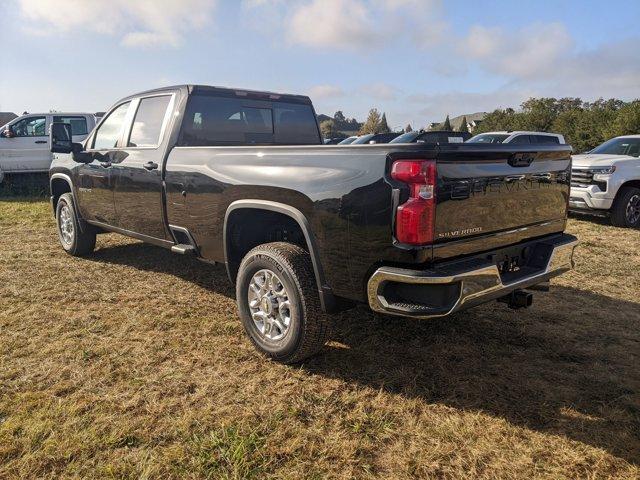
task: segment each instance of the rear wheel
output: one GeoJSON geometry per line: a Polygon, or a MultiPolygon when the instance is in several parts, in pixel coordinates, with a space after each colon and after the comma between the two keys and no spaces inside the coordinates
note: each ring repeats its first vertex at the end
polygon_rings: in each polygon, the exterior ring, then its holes
{"type": "Polygon", "coordinates": [[[613,225],[619,227],[640,228],[640,188],[630,187],[622,187],[617,196],[611,211],[611,221],[613,225]]]}
{"type": "Polygon", "coordinates": [[[60,242],[64,250],[68,253],[74,256],[81,256],[89,254],[94,251],[96,240],[96,233],[94,228],[86,224],[82,230],[80,228],[77,214],[71,193],[66,193],[61,195],[56,206],[56,218],[60,242]]]}
{"type": "Polygon", "coordinates": [[[245,256],[240,265],[236,286],[237,303],[244,328],[250,339],[259,351],[277,361],[284,363],[296,363],[320,351],[329,337],[329,319],[321,310],[314,274],[309,254],[299,246],[283,242],[275,242],[255,247],[245,256]]]}

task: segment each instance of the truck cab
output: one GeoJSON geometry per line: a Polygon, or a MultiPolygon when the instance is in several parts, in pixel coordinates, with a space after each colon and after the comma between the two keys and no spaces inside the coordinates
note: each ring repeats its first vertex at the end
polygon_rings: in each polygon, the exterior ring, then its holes
{"type": "Polygon", "coordinates": [[[4,174],[35,173],[48,171],[52,159],[48,143],[48,133],[52,122],[68,123],[71,127],[74,143],[83,141],[96,124],[95,117],[89,113],[73,113],[53,112],[51,113],[43,113],[25,114],[14,119],[0,128],[0,183],[4,178],[4,174]]]}

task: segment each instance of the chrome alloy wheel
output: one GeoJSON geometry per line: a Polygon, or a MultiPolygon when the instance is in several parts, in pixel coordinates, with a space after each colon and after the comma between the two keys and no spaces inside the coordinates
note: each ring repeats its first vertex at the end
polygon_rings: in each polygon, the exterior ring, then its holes
{"type": "Polygon", "coordinates": [[[636,194],[630,198],[626,208],[626,217],[628,222],[632,225],[637,224],[640,219],[640,195],[636,194]]]}
{"type": "Polygon", "coordinates": [[[263,337],[270,341],[278,341],[286,335],[291,323],[290,303],[288,294],[283,283],[275,273],[267,269],[262,269],[255,273],[249,284],[248,293],[249,307],[254,324],[263,337]]]}
{"type": "Polygon", "coordinates": [[[66,246],[70,246],[73,242],[74,234],[74,229],[73,214],[69,206],[65,204],[61,207],[59,215],[59,229],[61,238],[63,242],[66,246]]]}

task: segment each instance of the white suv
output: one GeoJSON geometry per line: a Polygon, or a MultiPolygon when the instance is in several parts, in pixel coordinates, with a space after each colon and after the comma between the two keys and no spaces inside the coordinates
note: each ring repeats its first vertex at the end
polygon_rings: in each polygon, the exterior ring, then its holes
{"type": "Polygon", "coordinates": [[[563,136],[559,134],[543,132],[519,131],[498,131],[496,132],[488,132],[477,135],[469,139],[466,143],[488,143],[492,144],[499,143],[522,144],[565,144],[565,140],[563,136]]]}
{"type": "Polygon", "coordinates": [[[609,215],[613,226],[640,228],[640,134],[613,138],[602,144],[584,155],[573,155],[570,201],[570,210],[575,212],[602,215],[609,215]]]}

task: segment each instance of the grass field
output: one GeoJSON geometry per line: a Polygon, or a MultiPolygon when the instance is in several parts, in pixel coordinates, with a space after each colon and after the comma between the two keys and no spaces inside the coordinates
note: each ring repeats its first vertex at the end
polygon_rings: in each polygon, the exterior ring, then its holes
{"type": "Polygon", "coordinates": [[[551,293],[536,293],[532,309],[515,313],[502,304],[490,304],[438,321],[419,321],[375,315],[363,308],[337,315],[335,340],[317,357],[298,367],[281,366],[259,356],[247,342],[236,314],[233,291],[222,267],[214,267],[115,235],[100,236],[94,257],[73,259],[59,247],[49,206],[44,200],[13,198],[0,203],[0,478],[371,478],[640,478],[640,232],[613,228],[602,223],[572,219],[568,230],[581,238],[575,271],[555,281],[551,293]]]}

